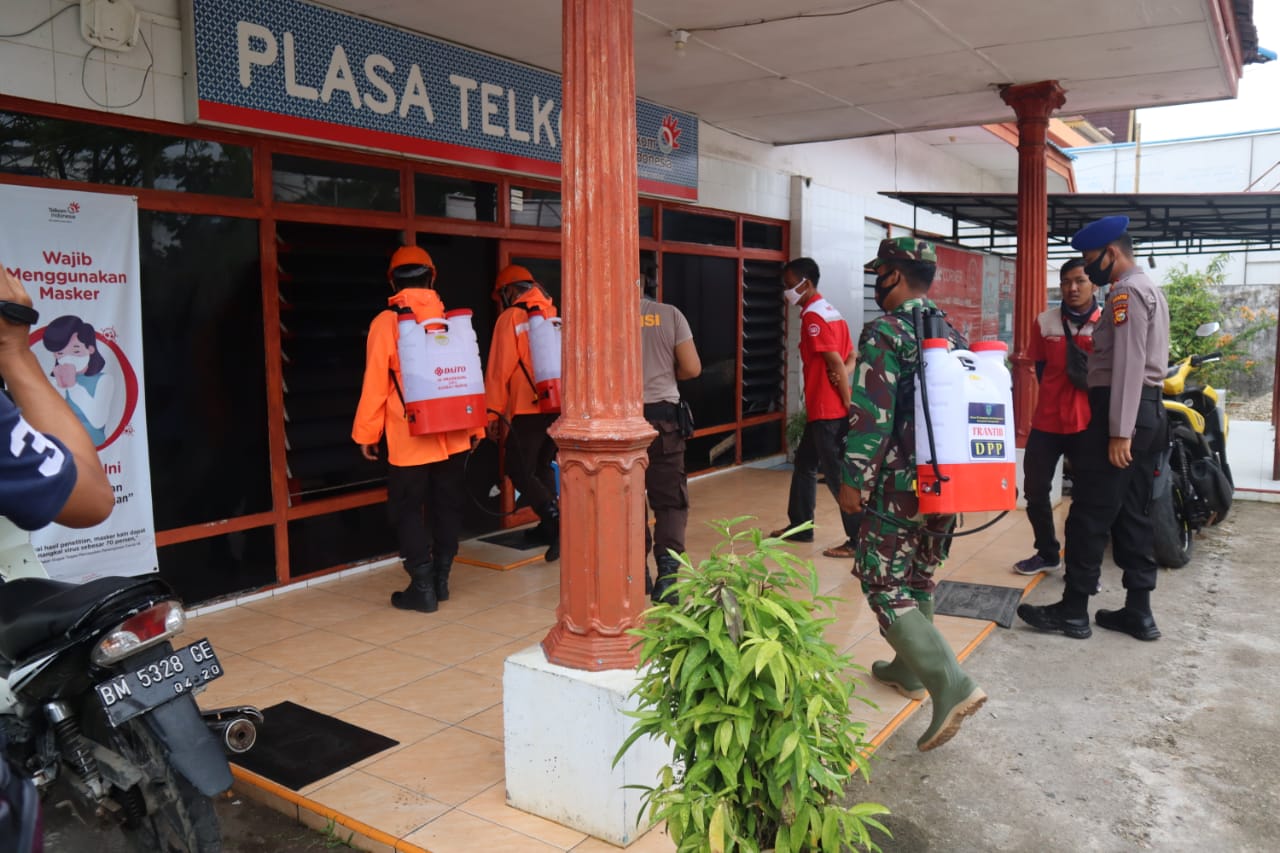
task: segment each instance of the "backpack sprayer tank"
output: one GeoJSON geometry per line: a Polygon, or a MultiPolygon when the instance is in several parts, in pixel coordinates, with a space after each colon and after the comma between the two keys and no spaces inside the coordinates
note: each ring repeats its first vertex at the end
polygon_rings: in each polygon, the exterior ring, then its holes
{"type": "Polygon", "coordinates": [[[535,306],[528,309],[529,321],[528,337],[532,363],[533,381],[538,398],[539,410],[543,413],[559,413],[561,409],[561,347],[562,343],[561,318],[544,316],[535,306]]]}
{"type": "Polygon", "coordinates": [[[405,409],[411,435],[421,435],[481,427],[486,423],[484,386],[477,338],[472,323],[472,311],[463,309],[447,312],[444,318],[430,318],[418,323],[410,309],[403,309],[398,318],[398,351],[405,409]]]}

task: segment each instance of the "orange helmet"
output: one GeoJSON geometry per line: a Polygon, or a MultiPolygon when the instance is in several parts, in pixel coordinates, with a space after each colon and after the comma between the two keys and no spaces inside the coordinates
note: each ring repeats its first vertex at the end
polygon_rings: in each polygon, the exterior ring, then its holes
{"type": "Polygon", "coordinates": [[[398,248],[391,257],[387,271],[388,279],[393,285],[402,284],[407,280],[412,281],[422,278],[424,274],[429,273],[428,282],[433,279],[436,269],[431,256],[423,249],[417,246],[409,245],[398,248]]]}
{"type": "Polygon", "coordinates": [[[534,277],[525,267],[517,265],[509,265],[499,272],[494,285],[494,296],[498,295],[508,285],[523,283],[537,283],[534,277]]]}

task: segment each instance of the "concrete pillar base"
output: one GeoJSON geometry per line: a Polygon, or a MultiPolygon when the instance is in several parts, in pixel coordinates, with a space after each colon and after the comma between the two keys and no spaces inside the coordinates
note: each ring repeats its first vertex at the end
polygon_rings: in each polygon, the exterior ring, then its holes
{"type": "Polygon", "coordinates": [[[628,846],[650,829],[648,823],[640,823],[642,792],[623,786],[656,784],[661,768],[672,760],[671,750],[652,738],[638,741],[615,767],[610,767],[614,756],[632,728],[633,720],[622,713],[636,708],[635,700],[627,697],[638,680],[635,670],[584,671],[551,664],[537,645],[510,656],[505,662],[503,686],[506,787],[508,805],[573,828],[618,846],[628,846]]]}

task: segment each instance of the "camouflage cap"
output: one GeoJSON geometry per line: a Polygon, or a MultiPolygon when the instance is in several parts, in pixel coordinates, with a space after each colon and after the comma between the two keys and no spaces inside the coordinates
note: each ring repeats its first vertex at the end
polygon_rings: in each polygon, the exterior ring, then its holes
{"type": "Polygon", "coordinates": [[[883,239],[879,245],[877,256],[866,263],[863,268],[874,273],[886,262],[894,260],[905,260],[936,264],[937,258],[934,244],[926,240],[910,236],[883,239]]]}

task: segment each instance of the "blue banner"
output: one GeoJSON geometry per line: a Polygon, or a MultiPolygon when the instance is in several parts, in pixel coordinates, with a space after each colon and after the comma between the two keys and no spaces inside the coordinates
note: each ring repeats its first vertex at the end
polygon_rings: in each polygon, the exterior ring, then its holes
{"type": "MultiPolygon", "coordinates": [[[[404,153],[464,164],[558,178],[561,158],[561,79],[558,75],[376,22],[294,0],[189,0],[187,30],[194,50],[187,63],[195,82],[195,120],[404,153]]],[[[696,117],[637,100],[638,177],[641,191],[695,201],[698,181],[698,123],[696,117]]]]}

